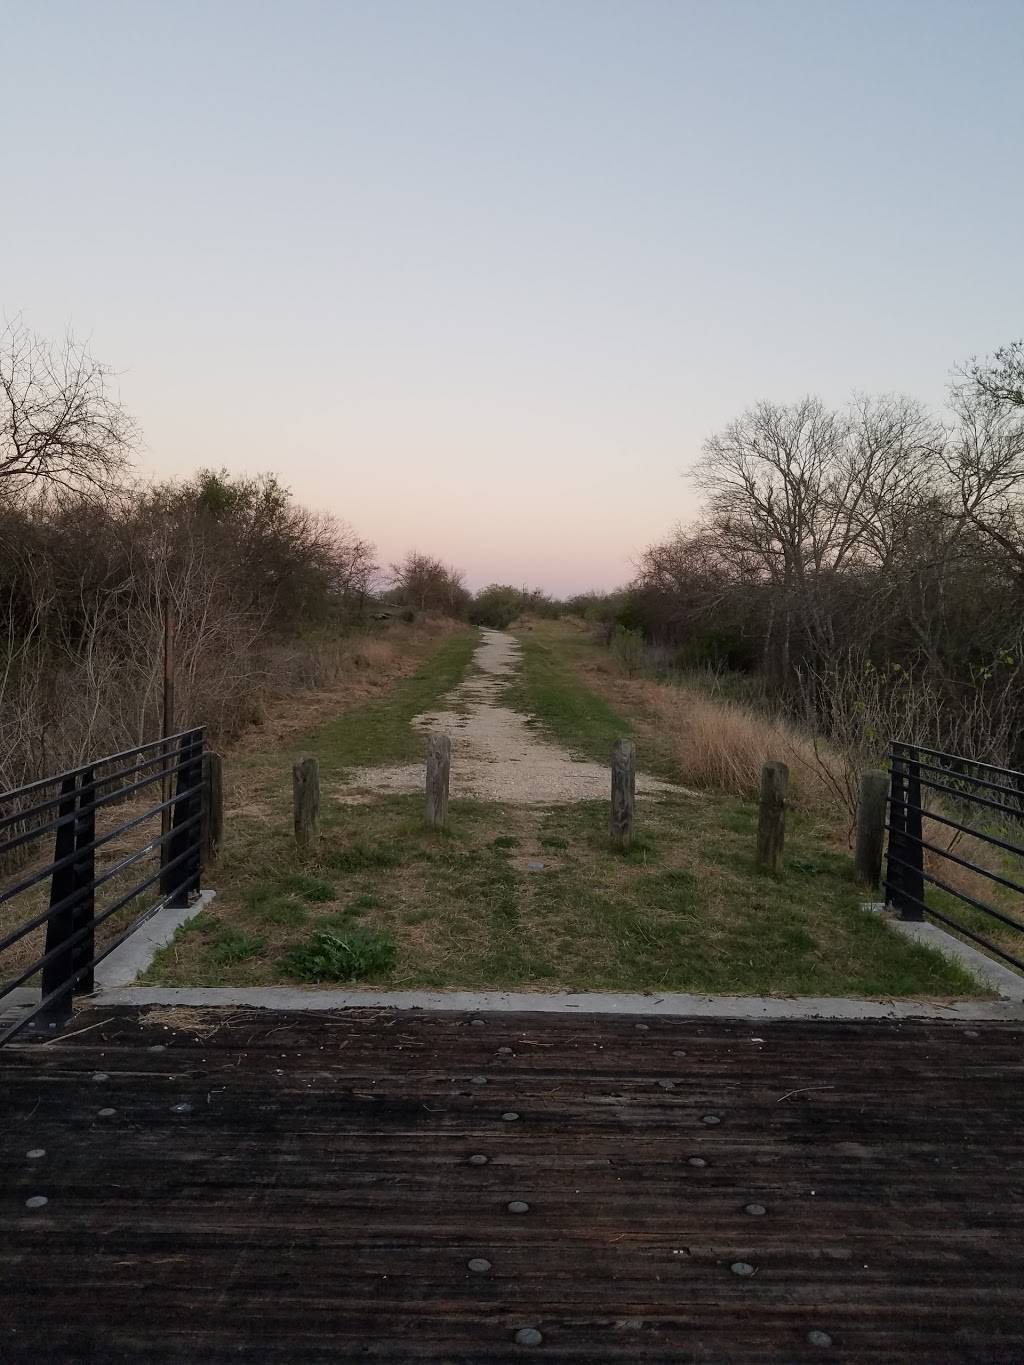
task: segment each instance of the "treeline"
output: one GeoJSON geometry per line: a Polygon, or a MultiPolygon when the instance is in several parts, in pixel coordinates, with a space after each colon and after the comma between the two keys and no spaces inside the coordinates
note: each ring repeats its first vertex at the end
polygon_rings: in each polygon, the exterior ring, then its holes
{"type": "Polygon", "coordinates": [[[55,347],[16,321],[0,333],[0,791],[161,734],[164,635],[172,622],[177,723],[204,723],[216,744],[260,718],[268,695],[328,685],[355,655],[343,645],[346,636],[381,617],[440,614],[501,627],[523,612],[551,610],[543,593],[494,585],[473,597],[458,571],[418,551],[386,570],[377,565],[373,547],[344,523],[300,506],[276,476],[241,477],[204,469],[193,478],[147,486],[131,477],[136,426],[113,392],[111,372],[70,336],[55,347]]]}
{"type": "Polygon", "coordinates": [[[479,625],[504,630],[522,615],[557,616],[567,609],[565,605],[540,590],[501,584],[490,584],[474,595],[465,587],[463,573],[439,560],[419,552],[411,552],[402,562],[391,566],[383,596],[385,601],[402,605],[414,610],[438,612],[479,625]]]}
{"type": "Polygon", "coordinates": [[[182,723],[205,723],[218,741],[258,717],[267,690],[311,686],[324,679],[330,652],[319,645],[366,617],[373,579],[372,547],[338,522],[300,508],[273,475],[248,480],[206,470],[193,479],[154,487],[70,488],[47,483],[0,502],[0,789],[73,764],[88,755],[125,748],[160,734],[164,628],[169,616],[173,624],[177,715],[182,723]]]}
{"type": "Polygon", "coordinates": [[[634,583],[590,612],[641,634],[670,667],[746,674],[768,701],[810,721],[819,730],[882,751],[890,733],[963,750],[978,758],[1024,767],[1024,346],[1016,343],[960,372],[950,391],[950,410],[940,417],[907,397],[859,397],[840,412],[811,397],[790,405],[761,402],[706,442],[695,476],[706,505],[700,520],[645,551],[634,583]]]}

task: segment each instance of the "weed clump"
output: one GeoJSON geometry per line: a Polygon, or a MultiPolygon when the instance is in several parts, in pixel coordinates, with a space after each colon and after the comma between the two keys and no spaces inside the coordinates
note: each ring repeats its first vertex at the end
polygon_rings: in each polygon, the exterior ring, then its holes
{"type": "Polygon", "coordinates": [[[341,931],[321,929],[314,932],[308,942],[293,949],[282,958],[279,965],[285,974],[307,982],[358,980],[384,972],[393,966],[396,955],[396,945],[389,934],[357,926],[341,931]]]}

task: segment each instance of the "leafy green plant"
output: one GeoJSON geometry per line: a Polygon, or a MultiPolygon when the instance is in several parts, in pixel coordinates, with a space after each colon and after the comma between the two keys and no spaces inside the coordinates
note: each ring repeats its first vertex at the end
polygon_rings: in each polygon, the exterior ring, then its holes
{"type": "Polygon", "coordinates": [[[386,971],[393,965],[397,948],[389,934],[357,926],[342,931],[320,929],[314,932],[308,942],[295,948],[282,958],[279,965],[286,974],[305,981],[316,982],[327,980],[348,981],[360,979],[386,971]]]}

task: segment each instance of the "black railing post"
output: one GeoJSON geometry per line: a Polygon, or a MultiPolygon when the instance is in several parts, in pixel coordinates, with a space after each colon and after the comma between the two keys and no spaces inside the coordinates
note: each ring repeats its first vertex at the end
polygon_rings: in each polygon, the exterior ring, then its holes
{"type": "MultiPolygon", "coordinates": [[[[78,807],[78,776],[69,776],[61,783],[60,802],[57,812],[59,823],[55,833],[54,862],[67,861],[52,872],[49,903],[51,907],[71,898],[76,888],[76,868],[72,858],[76,844],[76,819],[78,807]]],[[[72,1013],[72,979],[77,955],[72,946],[58,952],[42,966],[41,993],[44,998],[66,986],[66,990],[57,995],[40,1017],[42,1023],[64,1024],[72,1013]]],[[[60,949],[74,931],[74,910],[71,905],[50,916],[46,924],[45,954],[60,949]]]]}
{"type": "Polygon", "coordinates": [[[79,776],[78,807],[74,823],[76,859],[73,865],[76,902],[72,912],[71,931],[88,930],[75,945],[73,971],[75,978],[73,986],[74,993],[91,993],[95,987],[92,961],[94,953],[95,877],[95,806],[96,794],[93,768],[87,768],[79,776]]]}
{"type": "Polygon", "coordinates": [[[891,752],[891,776],[888,848],[885,883],[885,903],[898,911],[902,920],[923,920],[921,904],[924,900],[922,829],[920,810],[921,806],[921,792],[919,758],[911,756],[909,746],[894,743],[891,752]]]}
{"type": "Polygon", "coordinates": [[[890,756],[889,830],[884,891],[885,905],[900,911],[903,906],[901,891],[901,859],[905,858],[906,800],[903,766],[896,745],[892,745],[890,756]]]}
{"type": "Polygon", "coordinates": [[[163,845],[165,870],[161,879],[161,890],[169,908],[186,908],[190,891],[199,890],[200,821],[192,818],[201,811],[202,789],[202,731],[196,730],[182,736],[176,757],[178,768],[176,790],[172,813],[170,838],[163,845]]]}
{"type": "Polygon", "coordinates": [[[923,873],[924,848],[922,842],[923,835],[920,760],[916,751],[908,750],[906,770],[906,853],[905,860],[910,866],[904,869],[904,878],[902,884],[904,895],[904,904],[901,908],[901,918],[905,920],[924,920],[925,887],[923,873]]]}
{"type": "Polygon", "coordinates": [[[203,768],[204,730],[195,730],[192,736],[189,769],[189,788],[192,792],[189,802],[188,844],[190,855],[186,862],[189,874],[188,890],[196,894],[200,893],[202,853],[202,821],[204,801],[207,795],[203,768]]]}

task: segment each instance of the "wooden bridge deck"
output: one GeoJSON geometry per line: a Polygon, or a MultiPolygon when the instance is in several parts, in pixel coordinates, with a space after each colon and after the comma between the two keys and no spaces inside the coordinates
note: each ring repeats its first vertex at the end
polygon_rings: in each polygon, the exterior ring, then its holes
{"type": "Polygon", "coordinates": [[[1024,1122],[1024,1027],[1002,1024],[735,1023],[558,1016],[463,1016],[396,1013],[290,1014],[244,1011],[205,1014],[199,1032],[165,1012],[116,1009],[79,1015],[75,1036],[0,1052],[3,1124],[0,1140],[0,1359],[6,1362],[243,1362],[430,1361],[469,1365],[532,1360],[585,1362],[1024,1361],[1024,1122]]]}

